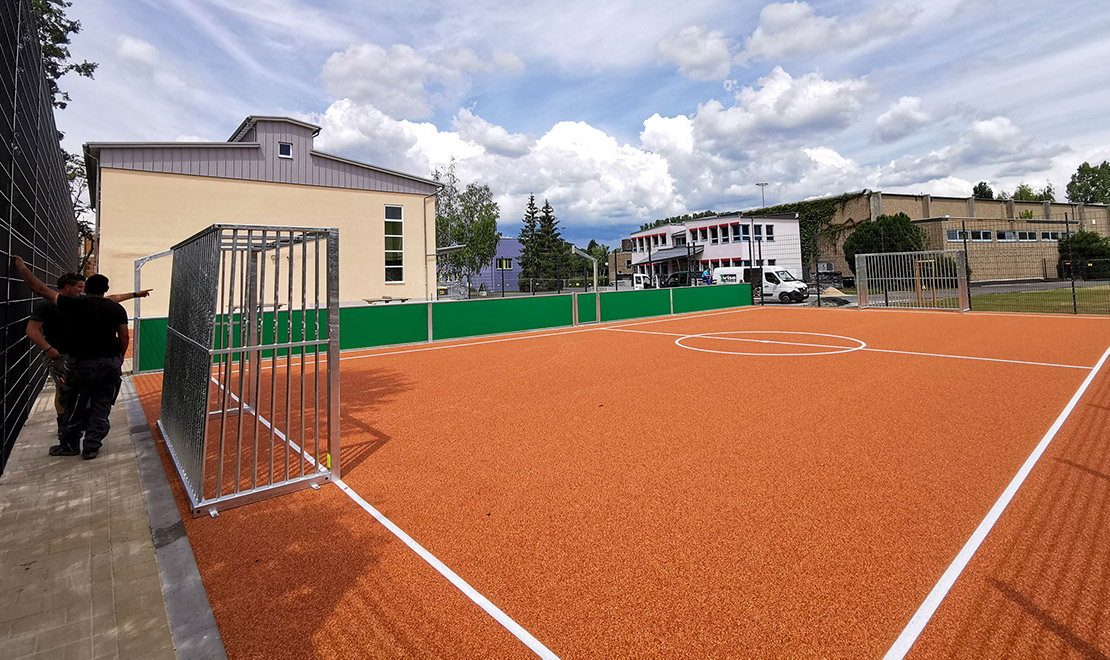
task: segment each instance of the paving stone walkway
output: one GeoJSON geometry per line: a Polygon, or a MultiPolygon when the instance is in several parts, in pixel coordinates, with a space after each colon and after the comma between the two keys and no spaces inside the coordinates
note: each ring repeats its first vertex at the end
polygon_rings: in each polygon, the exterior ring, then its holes
{"type": "Polygon", "coordinates": [[[128,658],[158,659],[176,657],[137,460],[123,395],[111,413],[111,430],[97,459],[88,462],[79,457],[49,457],[46,450],[56,442],[53,390],[48,387],[38,398],[29,419],[17,441],[0,482],[0,658],[56,658],[67,659],[128,658]]]}

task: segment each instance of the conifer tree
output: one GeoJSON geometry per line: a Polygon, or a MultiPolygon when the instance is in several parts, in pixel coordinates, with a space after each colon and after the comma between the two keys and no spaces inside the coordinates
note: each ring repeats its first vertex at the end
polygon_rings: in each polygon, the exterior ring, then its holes
{"type": "Polygon", "coordinates": [[[529,290],[531,279],[536,277],[539,248],[537,241],[537,223],[538,209],[535,203],[534,193],[529,199],[523,219],[523,224],[519,236],[521,251],[519,259],[520,268],[518,281],[521,291],[529,290]]]}

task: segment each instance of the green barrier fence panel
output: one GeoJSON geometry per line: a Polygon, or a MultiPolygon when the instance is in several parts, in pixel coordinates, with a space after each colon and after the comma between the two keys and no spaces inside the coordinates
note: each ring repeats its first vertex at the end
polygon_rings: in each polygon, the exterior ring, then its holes
{"type": "Polygon", "coordinates": [[[340,308],[340,349],[366,348],[380,346],[424,342],[428,340],[428,318],[427,303],[415,304],[392,304],[380,305],[340,308]]]}
{"type": "Polygon", "coordinates": [[[749,306],[753,303],[750,284],[704,286],[672,289],[674,314],[744,306],[749,306]]]}
{"type": "Polygon", "coordinates": [[[578,323],[589,323],[597,321],[596,298],[597,294],[591,293],[581,293],[577,295],[578,323]]]}
{"type": "Polygon", "coordinates": [[[151,371],[162,370],[164,366],[168,321],[168,317],[158,317],[154,318],[144,318],[139,321],[138,331],[140,335],[140,354],[137,359],[138,365],[137,371],[151,371]]]}
{"type": "Polygon", "coordinates": [[[439,303],[433,305],[433,339],[447,339],[571,325],[573,320],[570,295],[509,298],[439,303]]]}
{"type": "Polygon", "coordinates": [[[601,309],[602,321],[608,321],[653,316],[670,315],[670,292],[666,289],[653,289],[636,291],[602,293],[601,309]]]}

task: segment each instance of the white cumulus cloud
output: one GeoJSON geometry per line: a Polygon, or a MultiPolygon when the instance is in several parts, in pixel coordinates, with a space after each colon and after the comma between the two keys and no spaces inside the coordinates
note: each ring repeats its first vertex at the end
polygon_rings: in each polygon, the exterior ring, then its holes
{"type": "Polygon", "coordinates": [[[922,99],[917,97],[903,96],[889,107],[888,111],[878,116],[875,123],[875,134],[881,141],[888,142],[897,140],[908,135],[918,128],[928,125],[933,121],[932,115],[922,109],[922,99]]]}
{"type": "Polygon", "coordinates": [[[454,48],[426,54],[404,44],[396,44],[387,49],[375,44],[359,44],[331,55],[323,65],[322,76],[327,91],[334,96],[372,105],[389,115],[402,119],[423,119],[431,116],[438,105],[455,100],[469,89],[471,76],[474,72],[499,70],[511,73],[523,71],[523,62],[511,52],[495,51],[490,60],[484,60],[470,48],[454,48]]]}
{"type": "Polygon", "coordinates": [[[147,68],[155,68],[159,62],[159,51],[148,42],[125,34],[119,36],[117,41],[116,54],[122,61],[131,65],[147,68]]]}
{"type": "Polygon", "coordinates": [[[745,50],[736,58],[742,65],[754,59],[771,60],[848,49],[881,40],[888,40],[908,28],[918,13],[919,9],[902,6],[881,6],[876,10],[848,19],[816,15],[808,2],[788,2],[767,4],[761,11],[759,24],[745,43],[745,50]]]}
{"type": "Polygon", "coordinates": [[[459,110],[454,120],[454,126],[460,138],[478,145],[493,154],[513,157],[517,157],[527,153],[533,142],[527,135],[519,134],[511,134],[504,128],[490,123],[464,108],[459,110]]]}
{"type": "Polygon", "coordinates": [[[661,62],[673,62],[678,65],[679,72],[683,75],[695,80],[723,80],[728,76],[731,66],[731,57],[728,42],[721,31],[709,31],[705,26],[690,26],[660,41],[656,47],[661,62]]]}

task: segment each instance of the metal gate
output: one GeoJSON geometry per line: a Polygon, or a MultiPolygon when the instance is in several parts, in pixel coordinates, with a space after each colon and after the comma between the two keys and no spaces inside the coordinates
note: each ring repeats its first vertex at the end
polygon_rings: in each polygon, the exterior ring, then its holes
{"type": "Polygon", "coordinates": [[[219,510],[339,478],[339,390],[338,229],[329,229],[235,225],[215,225],[174,246],[160,429],[191,501],[193,515],[216,514],[219,510]]]}
{"type": "Polygon", "coordinates": [[[960,250],[938,250],[934,251],[860,254],[856,256],[857,291],[860,308],[872,307],[969,310],[969,297],[966,255],[960,250]]]}

